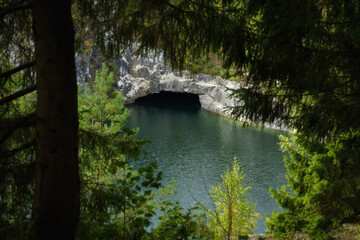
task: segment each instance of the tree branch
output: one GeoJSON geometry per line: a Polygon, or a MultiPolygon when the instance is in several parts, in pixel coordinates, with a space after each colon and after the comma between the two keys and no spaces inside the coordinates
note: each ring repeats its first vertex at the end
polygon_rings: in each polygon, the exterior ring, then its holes
{"type": "Polygon", "coordinates": [[[238,8],[240,9],[235,8],[231,9],[226,9],[218,7],[207,6],[203,4],[190,0],[188,0],[189,2],[202,8],[217,12],[229,13],[232,12],[238,13],[240,11],[245,11],[244,9],[238,8]]]}
{"type": "Polygon", "coordinates": [[[21,126],[21,123],[24,123],[30,120],[35,119],[36,115],[35,111],[24,116],[22,116],[15,118],[8,118],[0,119],[0,129],[2,129],[17,126],[17,127],[21,126]]]}
{"type": "Polygon", "coordinates": [[[8,103],[13,100],[23,96],[36,90],[37,89],[37,85],[33,85],[25,89],[15,92],[8,96],[1,99],[0,100],[0,105],[2,105],[8,103]]]}
{"type": "Polygon", "coordinates": [[[178,11],[188,14],[194,14],[194,12],[192,11],[188,11],[178,7],[178,6],[175,5],[171,3],[166,0],[163,0],[162,2],[172,8],[178,11]]]}
{"type": "Polygon", "coordinates": [[[17,153],[33,146],[36,144],[36,140],[33,140],[29,142],[21,146],[21,147],[0,153],[0,158],[8,158],[13,155],[17,153]]]}
{"type": "Polygon", "coordinates": [[[11,70],[0,74],[0,79],[5,78],[7,78],[13,74],[23,70],[27,68],[29,68],[35,66],[35,61],[31,61],[33,62],[29,62],[21,65],[12,69],[11,70]]]}
{"type": "Polygon", "coordinates": [[[33,126],[35,123],[36,113],[34,112],[16,119],[2,119],[0,122],[0,129],[6,129],[8,128],[9,130],[5,132],[2,136],[1,141],[0,139],[0,144],[3,144],[11,135],[14,132],[18,129],[26,127],[33,126]]]}

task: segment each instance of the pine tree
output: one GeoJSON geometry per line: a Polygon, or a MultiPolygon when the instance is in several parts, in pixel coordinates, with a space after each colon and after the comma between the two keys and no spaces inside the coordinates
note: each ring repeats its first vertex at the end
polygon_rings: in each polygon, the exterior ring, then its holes
{"type": "Polygon", "coordinates": [[[80,201],[81,205],[80,212],[80,223],[78,233],[80,239],[106,238],[139,239],[146,233],[145,228],[150,225],[150,218],[155,215],[154,206],[153,190],[160,187],[161,173],[155,174],[156,162],[140,168],[137,172],[129,163],[129,157],[138,158],[142,145],[147,142],[136,138],[136,131],[123,128],[130,113],[124,106],[124,100],[121,92],[114,90],[115,81],[112,73],[106,65],[102,64],[101,70],[96,72],[95,80],[85,85],[84,89],[79,91],[80,141],[80,148],[79,152],[81,188],[80,201]]]}
{"type": "Polygon", "coordinates": [[[249,201],[247,193],[251,187],[243,187],[243,181],[246,175],[240,169],[239,164],[235,158],[231,171],[229,169],[221,175],[222,181],[217,186],[213,186],[210,192],[210,197],[214,205],[214,211],[210,211],[209,220],[209,227],[214,233],[215,239],[237,239],[241,236],[252,233],[257,224],[257,218],[261,218],[259,214],[255,212],[257,205],[249,201]]]}
{"type": "Polygon", "coordinates": [[[84,90],[80,89],[80,91],[84,91],[84,94],[80,94],[79,103],[79,110],[81,114],[80,128],[90,130],[94,130],[102,134],[111,134],[123,128],[129,115],[129,111],[124,106],[124,99],[121,93],[114,89],[115,87],[115,82],[113,73],[109,72],[109,68],[103,63],[100,71],[96,71],[95,81],[86,83],[84,90]]]}

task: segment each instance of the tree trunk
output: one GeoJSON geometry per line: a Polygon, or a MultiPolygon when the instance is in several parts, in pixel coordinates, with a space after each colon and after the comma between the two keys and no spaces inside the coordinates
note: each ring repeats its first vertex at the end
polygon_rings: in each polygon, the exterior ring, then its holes
{"type": "Polygon", "coordinates": [[[77,93],[77,87],[74,54],[74,32],[71,14],[71,0],[34,0],[33,13],[35,44],[36,75],[38,88],[36,137],[37,137],[37,153],[35,177],[36,181],[35,194],[33,209],[34,226],[32,239],[74,239],[79,217],[79,184],[78,161],[78,134],[77,93]]]}

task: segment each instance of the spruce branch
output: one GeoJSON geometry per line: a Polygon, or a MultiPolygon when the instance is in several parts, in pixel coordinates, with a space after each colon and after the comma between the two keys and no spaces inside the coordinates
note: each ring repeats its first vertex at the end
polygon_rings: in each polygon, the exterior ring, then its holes
{"type": "Polygon", "coordinates": [[[31,68],[31,67],[35,66],[35,61],[31,61],[31,62],[26,63],[12,69],[6,72],[0,74],[0,79],[6,79],[12,75],[27,68],[31,68]]]}
{"type": "Polygon", "coordinates": [[[6,104],[12,101],[29,93],[36,91],[37,87],[37,85],[33,85],[27,88],[13,93],[1,99],[0,100],[0,105],[6,104]]]}

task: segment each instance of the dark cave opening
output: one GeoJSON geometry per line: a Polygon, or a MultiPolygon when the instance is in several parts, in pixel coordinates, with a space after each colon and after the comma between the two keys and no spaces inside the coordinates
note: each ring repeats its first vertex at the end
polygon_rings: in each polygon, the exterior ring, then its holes
{"type": "Polygon", "coordinates": [[[181,92],[160,91],[159,93],[150,94],[146,96],[138,98],[135,102],[137,104],[157,104],[164,105],[181,106],[179,105],[201,108],[200,99],[199,101],[199,96],[196,94],[181,92]]]}

